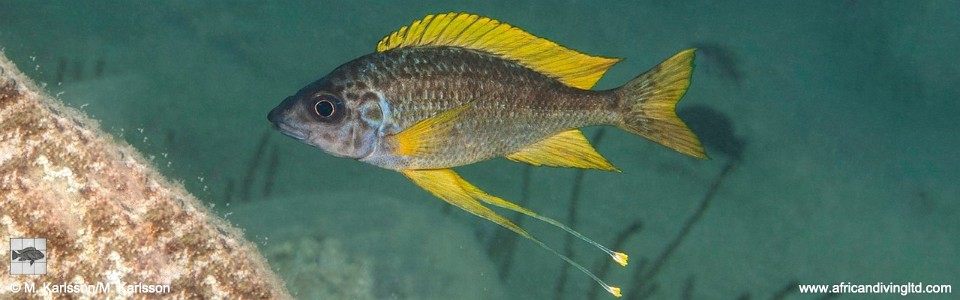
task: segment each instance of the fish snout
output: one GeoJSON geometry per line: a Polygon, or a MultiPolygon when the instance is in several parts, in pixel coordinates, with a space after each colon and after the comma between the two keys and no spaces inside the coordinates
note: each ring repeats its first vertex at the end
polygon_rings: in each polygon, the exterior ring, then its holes
{"type": "Polygon", "coordinates": [[[282,114],[293,100],[294,96],[290,96],[283,100],[281,104],[272,109],[267,115],[267,119],[276,126],[278,123],[282,121],[282,114]]]}
{"type": "Polygon", "coordinates": [[[290,109],[296,102],[296,97],[293,96],[288,97],[280,104],[274,108],[268,113],[267,118],[272,124],[275,129],[288,136],[297,140],[302,141],[306,138],[306,135],[299,130],[292,124],[290,124],[288,115],[290,109]]]}
{"type": "Polygon", "coordinates": [[[268,113],[267,118],[270,122],[275,124],[277,121],[279,117],[277,116],[279,115],[278,108],[274,108],[268,113]]]}

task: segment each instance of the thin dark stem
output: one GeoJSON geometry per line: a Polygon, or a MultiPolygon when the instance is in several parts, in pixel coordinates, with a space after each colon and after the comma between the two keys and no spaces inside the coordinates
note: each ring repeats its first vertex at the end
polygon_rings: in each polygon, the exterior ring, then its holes
{"type": "MultiPolygon", "coordinates": [[[[498,230],[492,238],[488,247],[488,255],[501,257],[499,272],[499,279],[506,280],[509,276],[514,256],[515,250],[519,236],[511,231],[502,230],[498,230]]],[[[521,196],[518,205],[525,206],[528,201],[530,193],[532,166],[526,163],[523,168],[521,187],[521,196]]],[[[525,215],[518,213],[514,213],[511,221],[520,226],[525,218],[525,215]]]]}
{"type": "Polygon", "coordinates": [[[223,203],[224,205],[228,205],[232,202],[234,187],[235,184],[233,179],[227,179],[227,182],[225,186],[225,189],[223,197],[223,203]]]}
{"type": "Polygon", "coordinates": [[[255,153],[250,162],[246,173],[242,181],[240,199],[245,202],[250,201],[250,190],[255,179],[257,171],[258,170],[266,150],[266,146],[272,133],[270,130],[264,132],[257,146],[255,153]]]}
{"type": "Polygon", "coordinates": [[[690,275],[685,282],[684,285],[681,296],[681,299],[686,300],[690,300],[694,299],[693,293],[695,285],[695,277],[694,275],[690,275]]]}
{"type": "Polygon", "coordinates": [[[781,300],[786,299],[786,297],[792,294],[797,291],[798,291],[798,282],[794,281],[792,281],[787,284],[780,290],[771,297],[771,299],[776,300],[781,300]]]}
{"type": "MultiPolygon", "coordinates": [[[[571,228],[577,228],[576,223],[577,210],[580,202],[583,185],[583,180],[585,173],[585,169],[577,169],[575,175],[571,191],[571,195],[567,212],[568,212],[565,224],[571,228]]],[[[559,276],[555,285],[554,294],[554,299],[561,299],[564,291],[566,287],[568,272],[570,264],[563,264],[560,271],[559,276]]],[[[564,247],[562,253],[573,260],[572,235],[564,235],[564,247]]],[[[599,128],[592,138],[592,143],[595,147],[601,142],[605,132],[604,128],[599,128]]]]}
{"type": "Polygon", "coordinates": [[[635,283],[634,290],[639,290],[644,288],[644,286],[650,284],[657,275],[661,269],[675,252],[683,241],[703,216],[726,177],[737,165],[737,160],[730,160],[724,167],[711,184],[695,212],[689,217],[682,228],[661,254],[654,262],[648,271],[642,274],[635,283]]]}
{"type": "Polygon", "coordinates": [[[263,189],[262,192],[262,197],[265,199],[271,196],[272,191],[275,180],[279,166],[280,159],[279,158],[279,149],[277,145],[272,145],[270,151],[269,158],[266,170],[263,189]]]}

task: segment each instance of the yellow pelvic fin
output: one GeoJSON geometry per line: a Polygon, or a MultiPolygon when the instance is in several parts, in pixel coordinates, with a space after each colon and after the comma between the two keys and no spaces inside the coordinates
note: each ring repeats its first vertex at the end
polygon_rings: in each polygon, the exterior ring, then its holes
{"type": "MultiPolygon", "coordinates": [[[[598,246],[597,244],[569,228],[552,219],[541,216],[529,210],[497,197],[488,194],[477,188],[465,180],[452,170],[448,169],[426,169],[422,170],[401,170],[402,173],[420,187],[449,203],[473,214],[511,230],[534,242],[543,248],[556,255],[568,263],[589,276],[607,291],[617,297],[621,297],[619,288],[607,284],[585,268],[568,257],[556,251],[509,220],[494,212],[480,203],[476,199],[495,205],[517,211],[560,227],[569,232],[598,246]]],[[[620,265],[626,265],[626,255],[618,252],[611,254],[620,265]]],[[[600,247],[609,253],[612,253],[608,249],[600,247]]]]}
{"type": "Polygon", "coordinates": [[[449,143],[449,137],[455,133],[458,117],[465,111],[473,107],[478,100],[473,100],[461,106],[438,114],[420,121],[412,126],[398,133],[393,137],[397,144],[396,150],[397,154],[412,156],[423,156],[439,153],[444,147],[444,143],[449,143]]]}
{"type": "Polygon", "coordinates": [[[384,37],[377,45],[377,51],[381,52],[398,48],[428,46],[452,46],[487,52],[521,64],[533,70],[554,78],[570,86],[582,89],[590,89],[610,67],[622,59],[608,58],[588,55],[566,48],[546,39],[540,38],[513,26],[488,18],[466,13],[446,13],[448,14],[429,15],[384,37]]]}
{"type": "Polygon", "coordinates": [[[530,145],[516,152],[505,156],[509,159],[530,164],[536,166],[568,167],[597,169],[620,172],[594,149],[579,129],[569,129],[530,145]]]}
{"type": "Polygon", "coordinates": [[[474,198],[477,193],[486,194],[467,182],[452,170],[448,169],[428,169],[426,170],[403,170],[402,173],[416,184],[441,199],[453,205],[480,217],[495,223],[519,234],[529,239],[537,240],[523,229],[483,205],[474,198]]]}

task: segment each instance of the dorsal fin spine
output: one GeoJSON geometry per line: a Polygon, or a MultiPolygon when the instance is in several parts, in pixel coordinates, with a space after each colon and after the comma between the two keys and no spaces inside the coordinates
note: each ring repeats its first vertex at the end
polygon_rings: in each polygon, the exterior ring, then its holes
{"type": "Polygon", "coordinates": [[[590,89],[607,69],[620,60],[618,59],[590,56],[562,46],[549,40],[538,37],[519,28],[490,18],[464,13],[446,13],[448,14],[429,15],[420,20],[415,21],[386,36],[377,45],[378,52],[399,48],[414,47],[447,46],[465,48],[485,52],[522,65],[532,70],[554,78],[570,86],[583,89],[590,89]]]}
{"type": "Polygon", "coordinates": [[[417,44],[421,43],[423,38],[423,33],[426,29],[426,25],[432,20],[432,16],[428,16],[428,17],[420,21],[415,23],[416,25],[411,26],[411,30],[407,32],[407,38],[417,38],[417,44]]]}
{"type": "Polygon", "coordinates": [[[488,18],[478,18],[478,20],[474,21],[473,24],[468,25],[468,29],[465,33],[467,35],[463,35],[461,40],[454,42],[457,43],[464,43],[464,45],[470,45],[474,44],[484,35],[494,29],[493,27],[489,27],[488,25],[491,21],[495,22],[496,21],[488,18]],[[467,41],[470,37],[474,37],[471,41],[467,41]],[[478,34],[480,31],[484,32],[478,34]]]}
{"type": "Polygon", "coordinates": [[[448,44],[458,40],[467,29],[469,25],[475,22],[479,17],[475,15],[464,14],[460,14],[455,17],[451,22],[454,26],[451,30],[449,25],[447,31],[444,32],[444,36],[448,36],[448,39],[441,42],[442,43],[448,44]]]}

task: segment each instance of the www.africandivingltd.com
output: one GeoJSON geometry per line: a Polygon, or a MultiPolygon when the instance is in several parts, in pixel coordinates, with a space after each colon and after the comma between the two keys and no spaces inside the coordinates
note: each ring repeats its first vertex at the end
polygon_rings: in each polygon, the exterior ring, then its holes
{"type": "Polygon", "coordinates": [[[952,293],[952,285],[946,284],[930,284],[926,285],[921,282],[917,283],[910,282],[905,284],[899,284],[878,282],[874,284],[855,284],[851,282],[841,282],[838,284],[800,284],[799,289],[801,293],[819,293],[842,294],[899,294],[905,296],[909,294],[947,294],[952,293]]]}

